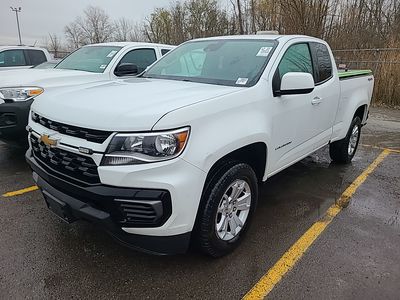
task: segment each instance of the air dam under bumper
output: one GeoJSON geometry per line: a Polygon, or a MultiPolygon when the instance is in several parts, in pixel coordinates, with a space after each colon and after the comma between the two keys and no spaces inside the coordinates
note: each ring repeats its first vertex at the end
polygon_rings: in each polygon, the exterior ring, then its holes
{"type": "MultiPolygon", "coordinates": [[[[78,193],[91,194],[90,198],[104,197],[104,195],[97,194],[90,188],[71,186],[71,184],[66,182],[61,179],[51,175],[39,166],[28,150],[26,158],[33,171],[33,179],[41,190],[46,201],[47,206],[57,215],[65,221],[71,223],[77,220],[85,220],[90,222],[99,226],[112,235],[116,240],[124,245],[137,250],[153,254],[166,255],[185,253],[189,246],[191,232],[170,236],[156,236],[133,234],[128,233],[122,230],[120,226],[113,219],[109,212],[96,208],[89,204],[69,195],[55,187],[64,185],[79,189],[78,193]]],[[[122,189],[117,187],[103,186],[107,190],[107,194],[113,194],[117,195],[122,189]],[[115,188],[115,193],[112,192],[115,188]]],[[[134,189],[136,193],[138,189],[134,189]]]]}

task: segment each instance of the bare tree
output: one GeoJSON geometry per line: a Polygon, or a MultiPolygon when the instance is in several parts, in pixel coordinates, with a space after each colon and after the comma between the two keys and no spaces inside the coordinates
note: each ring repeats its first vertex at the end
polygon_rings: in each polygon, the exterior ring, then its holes
{"type": "Polygon", "coordinates": [[[153,42],[160,42],[174,44],[179,44],[189,39],[227,34],[230,34],[231,23],[228,13],[224,10],[220,8],[216,0],[188,0],[182,4],[177,3],[169,8],[161,8],[157,9],[146,19],[145,28],[145,33],[148,39],[153,42]]]}
{"type": "Polygon", "coordinates": [[[114,22],[114,29],[113,40],[121,42],[130,40],[130,38],[133,32],[133,26],[131,22],[125,18],[121,18],[114,22]]]}
{"type": "Polygon", "coordinates": [[[83,35],[84,39],[89,43],[102,43],[110,40],[112,36],[113,30],[113,26],[108,15],[102,8],[98,7],[89,6],[84,12],[84,17],[78,17],[77,22],[81,28],[83,35]]]}
{"type": "Polygon", "coordinates": [[[79,25],[75,22],[71,22],[69,25],[65,26],[64,31],[66,39],[68,44],[68,48],[72,49],[76,49],[80,47],[83,43],[83,36],[82,31],[79,25]]]}
{"type": "Polygon", "coordinates": [[[57,58],[59,57],[59,53],[62,47],[61,39],[55,34],[49,34],[49,39],[47,45],[47,49],[54,54],[54,57],[57,58]]]}
{"type": "Polygon", "coordinates": [[[170,11],[166,9],[162,8],[158,8],[152,13],[150,17],[146,19],[145,32],[147,39],[152,42],[166,43],[170,43],[172,39],[171,33],[172,29],[172,19],[170,11]]]}
{"type": "Polygon", "coordinates": [[[237,19],[239,29],[239,33],[242,34],[246,33],[245,32],[244,29],[242,13],[242,1],[240,0],[236,0],[236,3],[234,0],[230,0],[235,15],[235,19],[237,19]]]}
{"type": "Polygon", "coordinates": [[[146,37],[144,33],[145,32],[144,25],[141,23],[137,23],[133,25],[132,26],[132,30],[129,34],[128,40],[134,42],[147,42],[149,41],[146,37]]]}
{"type": "Polygon", "coordinates": [[[108,41],[112,39],[113,29],[113,25],[108,15],[102,8],[90,6],[85,9],[83,16],[78,16],[75,21],[66,26],[64,30],[68,41],[75,48],[86,44],[101,43],[108,41]]]}

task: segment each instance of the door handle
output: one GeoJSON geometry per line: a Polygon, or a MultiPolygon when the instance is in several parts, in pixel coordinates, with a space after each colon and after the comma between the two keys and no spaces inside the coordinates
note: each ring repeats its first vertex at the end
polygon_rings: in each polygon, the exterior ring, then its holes
{"type": "Polygon", "coordinates": [[[322,102],[322,98],[321,98],[317,96],[316,97],[315,96],[311,102],[312,105],[317,105],[321,103],[322,102]]]}

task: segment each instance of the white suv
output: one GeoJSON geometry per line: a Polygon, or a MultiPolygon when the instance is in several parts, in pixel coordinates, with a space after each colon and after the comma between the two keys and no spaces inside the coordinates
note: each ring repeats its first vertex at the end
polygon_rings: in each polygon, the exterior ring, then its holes
{"type": "Polygon", "coordinates": [[[0,71],[16,69],[26,69],[40,64],[53,59],[47,50],[42,48],[25,46],[0,46],[0,71]]]}

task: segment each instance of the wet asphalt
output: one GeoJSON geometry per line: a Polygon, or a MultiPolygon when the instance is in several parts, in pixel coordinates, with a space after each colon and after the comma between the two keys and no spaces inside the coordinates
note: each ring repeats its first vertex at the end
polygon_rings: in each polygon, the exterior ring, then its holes
{"type": "MultiPolygon", "coordinates": [[[[65,224],[47,210],[40,193],[36,191],[9,198],[0,197],[0,299],[20,299],[24,298],[43,299],[55,298],[72,299],[240,299],[282,255],[335,201],[348,186],[379,154],[382,150],[376,147],[400,148],[400,112],[383,109],[373,109],[367,126],[363,128],[361,145],[351,165],[332,165],[326,147],[273,177],[261,186],[259,204],[251,227],[241,246],[229,256],[219,259],[211,259],[193,251],[185,255],[161,257],[138,253],[117,244],[107,234],[84,222],[78,222],[71,225],[65,224]]],[[[391,153],[356,192],[347,208],[342,211],[315,242],[296,266],[282,279],[268,297],[276,299],[400,299],[400,153],[391,153]]],[[[24,152],[0,142],[0,194],[21,189],[33,185],[30,171],[24,160],[24,152]]]]}

